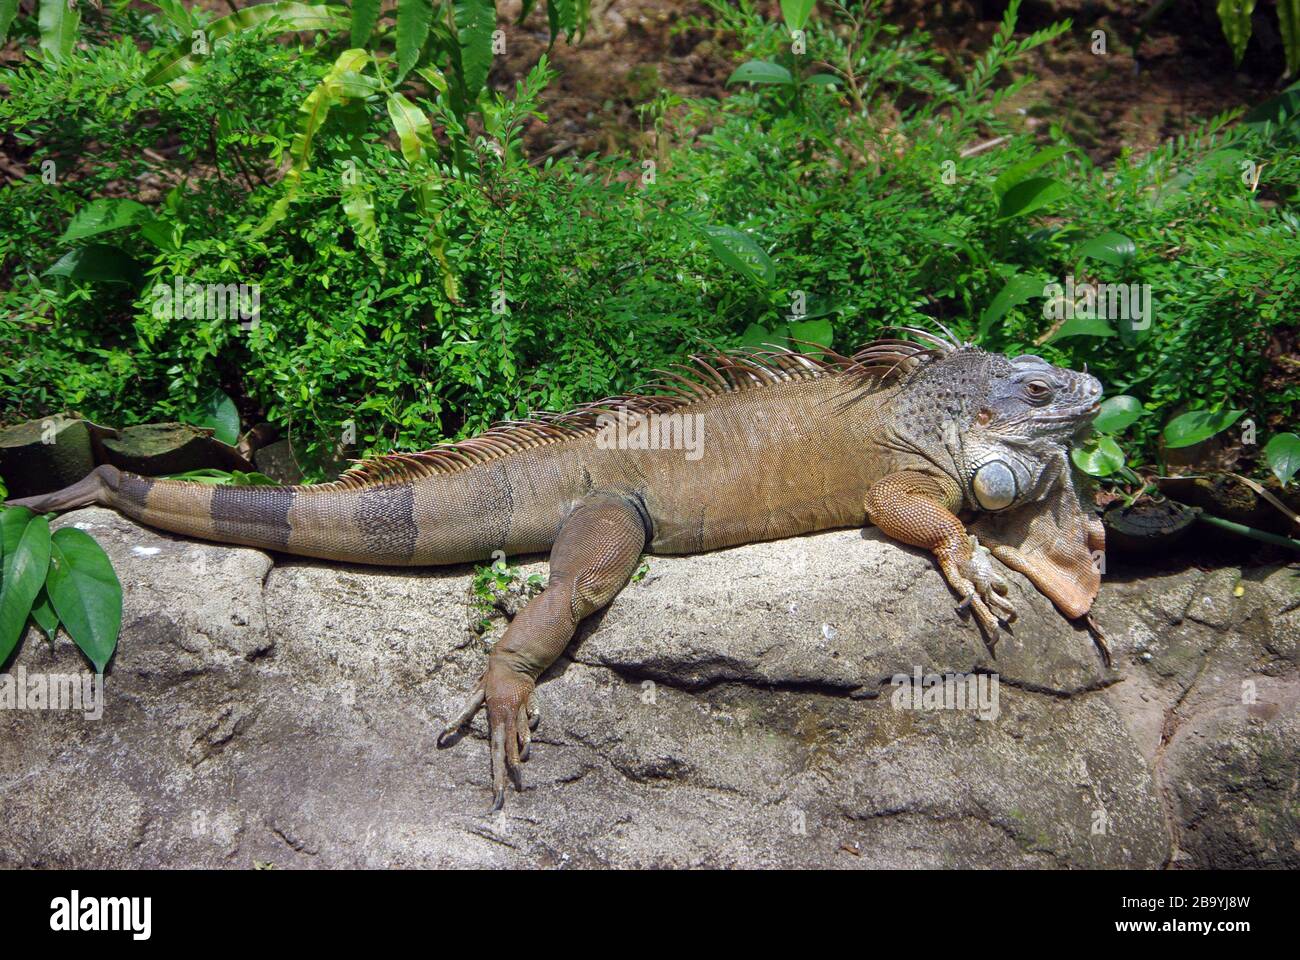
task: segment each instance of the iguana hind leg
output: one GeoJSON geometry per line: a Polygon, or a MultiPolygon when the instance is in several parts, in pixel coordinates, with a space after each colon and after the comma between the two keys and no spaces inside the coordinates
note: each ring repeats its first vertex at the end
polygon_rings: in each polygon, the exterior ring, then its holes
{"type": "Polygon", "coordinates": [[[533,689],[537,678],[561,654],[582,619],[608,604],[627,582],[637,565],[648,534],[641,513],[625,498],[611,494],[593,494],[579,503],[563,522],[551,551],[547,587],[517,614],[501,640],[491,649],[486,670],[464,710],[439,735],[439,746],[449,745],[447,740],[486,705],[489,730],[495,811],[503,806],[507,777],[521,790],[520,762],[529,755],[530,730],[538,721],[533,689]]]}
{"type": "Polygon", "coordinates": [[[999,620],[1010,624],[1016,617],[1014,607],[1006,598],[1008,583],[996,570],[989,553],[952,512],[961,502],[960,492],[952,482],[915,471],[902,471],[885,477],[871,487],[865,498],[865,505],[872,522],[891,538],[929,550],[934,554],[947,581],[962,598],[959,609],[970,608],[985,633],[991,649],[996,641],[999,620]]]}

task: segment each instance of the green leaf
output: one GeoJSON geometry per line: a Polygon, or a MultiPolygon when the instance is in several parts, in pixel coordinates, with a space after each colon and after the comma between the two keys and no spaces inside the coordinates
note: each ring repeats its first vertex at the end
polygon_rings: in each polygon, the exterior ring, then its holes
{"type": "Polygon", "coordinates": [[[775,266],[764,250],[747,234],[735,228],[709,225],[702,228],[713,253],[718,260],[760,286],[769,286],[775,279],[775,266]]]}
{"type": "Polygon", "coordinates": [[[981,316],[978,328],[978,337],[983,338],[997,321],[1001,319],[1011,308],[1018,306],[1035,297],[1044,296],[1045,283],[1042,279],[1020,274],[1012,274],[987,307],[981,316]]]}
{"type": "Polygon", "coordinates": [[[3,43],[7,36],[8,30],[18,11],[18,0],[0,0],[0,43],[3,43]]]}
{"type": "Polygon", "coordinates": [[[394,92],[389,95],[387,102],[387,109],[395,130],[398,135],[401,152],[408,165],[414,166],[424,163],[427,157],[427,152],[435,146],[430,119],[425,112],[411,102],[401,93],[394,92]]]}
{"type": "Polygon", "coordinates": [[[76,41],[81,11],[75,6],[70,10],[66,0],[40,0],[40,5],[38,22],[40,38],[40,47],[44,52],[47,60],[57,64],[66,58],[72,51],[76,41]]]}
{"type": "Polygon", "coordinates": [[[1300,469],[1300,436],[1294,433],[1283,433],[1274,436],[1264,448],[1265,459],[1270,468],[1284,488],[1300,469]]]}
{"type": "Polygon", "coordinates": [[[1039,152],[1028,158],[1010,167],[995,180],[992,188],[996,198],[1000,201],[1011,188],[1025,179],[1027,175],[1043,166],[1053,162],[1073,149],[1066,146],[1057,146],[1039,152]]]}
{"type": "Polygon", "coordinates": [[[495,0],[461,0],[455,4],[455,20],[461,52],[462,81],[467,102],[472,103],[476,101],[487,80],[493,60],[492,45],[492,35],[496,27],[495,0]]]}
{"type": "Polygon", "coordinates": [[[1232,51],[1235,65],[1239,67],[1252,32],[1251,16],[1256,5],[1256,0],[1218,0],[1216,8],[1224,35],[1232,51]]]}
{"type": "Polygon", "coordinates": [[[142,277],[140,266],[134,259],[116,246],[95,243],[71,250],[45,271],[43,276],[65,277],[72,280],[88,282],[114,282],[132,284],[138,283],[142,277]]]}
{"type": "Polygon", "coordinates": [[[164,252],[176,252],[179,248],[179,233],[176,225],[168,221],[155,219],[139,224],[139,231],[142,236],[164,252]]]}
{"type": "Polygon", "coordinates": [[[6,575],[0,590],[0,664],[6,662],[23,634],[32,606],[44,583],[51,564],[51,540],[48,522],[43,516],[34,516],[25,524],[12,555],[12,563],[5,563],[6,575]]]}
{"type": "Polygon", "coordinates": [[[34,516],[32,511],[24,507],[0,507],[0,557],[5,565],[0,569],[0,588],[1,590],[13,560],[18,543],[26,526],[34,516]]]}
{"type": "Polygon", "coordinates": [[[232,446],[238,444],[240,421],[238,411],[232,399],[223,390],[215,389],[188,421],[198,426],[213,429],[215,439],[232,446]]]}
{"type": "Polygon", "coordinates": [[[831,321],[824,319],[813,319],[788,323],[789,338],[793,341],[801,341],[805,343],[813,343],[823,347],[829,348],[833,341],[833,327],[831,321]]]}
{"type": "Polygon", "coordinates": [[[398,0],[396,26],[396,44],[398,64],[398,82],[400,82],[417,62],[428,36],[433,15],[433,0],[398,0]]]}
{"type": "Polygon", "coordinates": [[[1137,399],[1127,395],[1120,395],[1103,401],[1094,423],[1094,427],[1098,432],[1114,434],[1122,431],[1142,416],[1145,412],[1137,399]]]}
{"type": "Polygon", "coordinates": [[[379,16],[381,5],[381,0],[352,0],[351,8],[352,14],[350,41],[353,47],[365,47],[373,31],[379,16]]]}
{"type": "Polygon", "coordinates": [[[1087,444],[1071,449],[1071,457],[1076,466],[1087,474],[1098,477],[1105,477],[1115,472],[1125,465],[1125,455],[1114,439],[1108,436],[1091,438],[1087,444]]]}
{"type": "Polygon", "coordinates": [[[1067,320],[1051,335],[1047,342],[1051,343],[1066,338],[1077,336],[1111,337],[1116,335],[1116,331],[1107,319],[1095,317],[1075,317],[1067,320]]]}
{"type": "MultiPolygon", "coordinates": [[[[1278,15],[1280,32],[1282,37],[1286,66],[1284,76],[1289,77],[1300,71],[1300,0],[1278,0],[1278,15]]],[[[4,33],[0,29],[0,37],[4,33]]]]}
{"type": "Polygon", "coordinates": [[[122,227],[141,224],[154,219],[149,208],[133,200],[101,198],[93,201],[76,213],[60,240],[62,244],[118,229],[122,227]]]}
{"type": "MultiPolygon", "coordinates": [[[[1300,84],[1294,84],[1286,90],[1256,107],[1243,116],[1241,125],[1257,132],[1263,133],[1266,126],[1271,126],[1275,131],[1289,126],[1300,118],[1300,84]]],[[[1295,1],[1300,7],[1300,0],[1295,1]]]]}
{"type": "Polygon", "coordinates": [[[998,219],[1009,219],[1026,215],[1046,206],[1067,195],[1070,191],[1064,184],[1052,178],[1036,177],[1021,181],[1010,187],[1002,197],[999,206],[998,219]]]}
{"type": "MultiPolygon", "coordinates": [[[[283,23],[288,30],[297,31],[341,29],[350,23],[347,8],[330,5],[309,5],[283,1],[246,6],[235,13],[212,22],[205,29],[210,51],[222,38],[273,20],[283,23]]],[[[176,82],[192,71],[203,57],[191,54],[192,38],[187,38],[181,43],[168,51],[157,66],[144,80],[148,86],[176,82]]]]}
{"type": "Polygon", "coordinates": [[[215,485],[249,486],[260,485],[279,485],[277,481],[258,472],[226,471],[215,468],[201,468],[195,470],[161,476],[160,479],[180,480],[215,485]]]}
{"type": "Polygon", "coordinates": [[[801,30],[807,22],[817,0],[781,0],[780,6],[785,24],[790,31],[801,30]]]}
{"type": "Polygon", "coordinates": [[[1131,262],[1136,257],[1136,245],[1131,239],[1119,233],[1107,232],[1084,242],[1075,250],[1075,257],[1079,259],[1092,258],[1117,267],[1121,267],[1131,262]]]}
{"type": "Polygon", "coordinates": [[[113,654],[120,630],[122,609],[122,589],[108,557],[92,537],[77,528],[65,527],[55,532],[52,539],[47,588],[54,609],[68,634],[101,674],[113,654]]]}
{"type": "Polygon", "coordinates": [[[349,190],[343,204],[344,211],[354,232],[363,248],[373,248],[377,239],[377,229],[373,196],[369,190],[360,185],[354,185],[349,190]]]}
{"type": "Polygon", "coordinates": [[[291,203],[295,200],[303,172],[308,168],[315,137],[324,124],[331,108],[337,103],[375,91],[379,88],[378,81],[363,77],[360,72],[373,59],[367,51],[360,49],[350,49],[341,53],[319,84],[315,87],[300,106],[298,128],[290,144],[291,165],[281,184],[283,194],[253,233],[254,238],[260,236],[285,217],[291,203]]]}
{"type": "Polygon", "coordinates": [[[46,637],[48,641],[53,642],[57,633],[59,622],[58,617],[50,602],[47,591],[43,585],[33,604],[31,611],[31,618],[46,637]]]}
{"type": "Polygon", "coordinates": [[[758,60],[752,60],[743,64],[733,72],[726,82],[728,86],[734,83],[744,82],[762,84],[793,85],[793,78],[789,70],[777,64],[768,61],[758,60]]]}
{"type": "Polygon", "coordinates": [[[1245,410],[1225,410],[1215,411],[1197,410],[1176,417],[1165,426],[1163,433],[1166,447],[1171,448],[1187,447],[1204,441],[1228,428],[1243,414],[1245,410]]]}
{"type": "Polygon", "coordinates": [[[547,0],[547,13],[550,35],[552,42],[561,32],[565,32],[571,43],[579,26],[579,16],[578,5],[580,4],[585,8],[589,5],[586,0],[547,0]]]}

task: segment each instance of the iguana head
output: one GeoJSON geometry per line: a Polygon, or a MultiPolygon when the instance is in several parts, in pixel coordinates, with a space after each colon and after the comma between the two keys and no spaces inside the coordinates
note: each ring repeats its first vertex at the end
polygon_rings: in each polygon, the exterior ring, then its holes
{"type": "MultiPolygon", "coordinates": [[[[1091,375],[1052,365],[1038,356],[1026,355],[1009,358],[968,345],[945,344],[904,359],[912,361],[890,403],[890,429],[960,483],[968,507],[992,513],[1041,499],[1062,471],[1068,472],[1068,447],[1090,428],[1101,397],[1101,383],[1091,375]]],[[[889,350],[899,353],[896,340],[889,350]]]]}
{"type": "Polygon", "coordinates": [[[1057,367],[1036,356],[1024,355],[1009,359],[995,354],[986,354],[989,380],[983,399],[974,408],[960,440],[962,480],[973,506],[995,512],[1038,497],[1047,468],[1055,468],[1071,442],[1089,430],[1098,408],[1102,390],[1100,382],[1088,374],[1057,367]]]}

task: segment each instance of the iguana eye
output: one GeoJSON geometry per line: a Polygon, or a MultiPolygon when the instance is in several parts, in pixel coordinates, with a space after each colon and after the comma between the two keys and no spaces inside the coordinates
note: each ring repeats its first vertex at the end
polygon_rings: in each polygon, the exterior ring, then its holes
{"type": "Polygon", "coordinates": [[[1040,401],[1049,398],[1052,392],[1049,384],[1042,380],[1035,379],[1027,382],[1025,386],[1026,392],[1031,400],[1040,401]]]}

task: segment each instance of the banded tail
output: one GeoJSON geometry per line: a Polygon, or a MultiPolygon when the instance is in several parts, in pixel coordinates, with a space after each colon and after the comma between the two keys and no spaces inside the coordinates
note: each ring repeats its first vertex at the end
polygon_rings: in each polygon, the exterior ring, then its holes
{"type": "Polygon", "coordinates": [[[145,525],[190,537],[336,561],[391,566],[447,564],[485,559],[497,548],[511,553],[546,550],[549,542],[510,544],[506,532],[481,513],[482,499],[465,498],[461,482],[419,483],[409,480],[341,488],[337,486],[233,486],[148,478],[102,464],[79,482],[56,492],[10,501],[6,505],[26,507],[38,513],[65,511],[91,505],[107,506],[145,525]]]}

